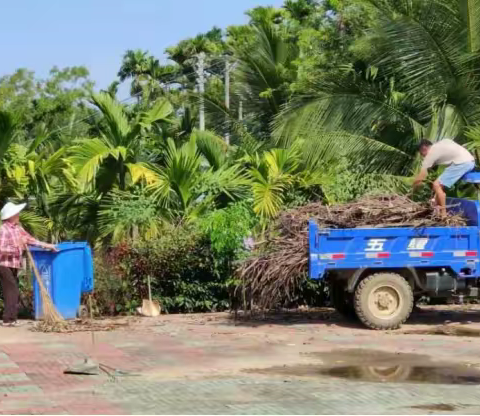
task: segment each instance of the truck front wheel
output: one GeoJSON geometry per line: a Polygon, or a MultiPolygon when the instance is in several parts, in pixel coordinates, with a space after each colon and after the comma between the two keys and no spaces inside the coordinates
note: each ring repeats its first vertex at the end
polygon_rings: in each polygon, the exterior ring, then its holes
{"type": "Polygon", "coordinates": [[[378,273],[369,276],[362,280],[355,290],[354,303],[356,314],[363,324],[372,329],[378,329],[383,330],[399,328],[408,318],[413,310],[414,298],[411,286],[401,275],[394,273],[378,273]]]}

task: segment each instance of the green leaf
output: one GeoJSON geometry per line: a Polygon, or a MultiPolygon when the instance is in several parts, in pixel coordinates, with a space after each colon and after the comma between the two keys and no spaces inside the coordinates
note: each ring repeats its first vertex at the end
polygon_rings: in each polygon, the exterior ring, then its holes
{"type": "Polygon", "coordinates": [[[215,170],[217,170],[225,164],[226,160],[226,152],[228,147],[223,139],[211,132],[207,131],[194,130],[191,135],[191,139],[195,141],[198,149],[201,154],[208,162],[211,167],[215,170]]]}
{"type": "Polygon", "coordinates": [[[93,103],[96,105],[101,112],[106,124],[107,128],[105,133],[114,146],[118,146],[125,145],[125,139],[130,131],[129,123],[125,113],[123,105],[106,93],[100,93],[96,94],[93,94],[91,98],[93,103]]]}
{"type": "Polygon", "coordinates": [[[91,139],[83,139],[78,141],[78,144],[72,147],[70,159],[76,171],[80,186],[84,189],[91,186],[94,186],[96,180],[96,176],[100,168],[103,161],[109,157],[112,157],[118,160],[119,151],[112,147],[106,140],[98,138],[91,139]]]}
{"type": "Polygon", "coordinates": [[[160,121],[168,121],[169,116],[173,113],[173,107],[169,101],[163,98],[162,98],[155,102],[152,108],[146,112],[141,114],[140,119],[140,124],[144,127],[148,127],[155,122],[160,121]]]}
{"type": "Polygon", "coordinates": [[[10,113],[4,111],[0,111],[0,160],[4,160],[5,154],[10,146],[14,141],[16,137],[17,131],[16,133],[17,123],[13,117],[10,113]]]}
{"type": "Polygon", "coordinates": [[[157,185],[161,180],[158,175],[155,171],[153,167],[145,163],[138,162],[140,163],[127,163],[126,166],[128,169],[132,178],[132,183],[134,184],[143,179],[149,185],[156,183],[157,185]]]}

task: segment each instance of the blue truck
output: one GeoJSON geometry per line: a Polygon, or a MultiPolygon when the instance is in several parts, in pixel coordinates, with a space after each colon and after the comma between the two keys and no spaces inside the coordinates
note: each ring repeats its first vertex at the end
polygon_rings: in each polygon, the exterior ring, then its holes
{"type": "MultiPolygon", "coordinates": [[[[324,279],[328,286],[333,306],[342,314],[351,316],[356,315],[364,325],[372,329],[397,329],[409,318],[416,301],[423,296],[446,299],[451,298],[461,301],[465,298],[478,298],[480,283],[480,205],[478,201],[465,199],[448,199],[447,204],[449,212],[460,213],[467,219],[467,225],[462,227],[384,228],[322,229],[312,220],[309,224],[309,274],[311,279],[324,279]]],[[[474,172],[464,176],[463,181],[480,185],[480,173],[474,172]]]]}

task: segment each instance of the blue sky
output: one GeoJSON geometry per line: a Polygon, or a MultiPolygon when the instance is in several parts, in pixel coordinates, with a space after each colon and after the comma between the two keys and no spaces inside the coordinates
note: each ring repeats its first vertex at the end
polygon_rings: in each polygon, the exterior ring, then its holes
{"type": "Polygon", "coordinates": [[[283,4],[283,0],[1,0],[0,32],[0,76],[12,73],[18,68],[27,68],[35,71],[38,76],[45,77],[54,65],[60,67],[84,65],[88,68],[97,88],[104,88],[114,79],[119,68],[122,56],[127,49],[141,48],[160,58],[165,48],[175,44],[182,39],[207,31],[215,25],[224,28],[229,25],[246,23],[248,19],[243,12],[258,5],[271,5],[279,7],[283,4]]]}

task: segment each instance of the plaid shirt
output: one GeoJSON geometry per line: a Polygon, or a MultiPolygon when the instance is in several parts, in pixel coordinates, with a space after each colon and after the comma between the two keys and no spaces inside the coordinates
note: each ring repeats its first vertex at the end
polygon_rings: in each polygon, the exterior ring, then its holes
{"type": "Polygon", "coordinates": [[[18,269],[22,268],[22,256],[24,248],[24,243],[31,245],[40,245],[41,243],[25,231],[20,224],[14,224],[7,222],[3,222],[0,228],[0,266],[18,269]]]}

